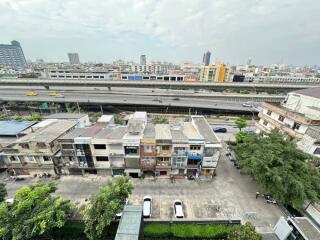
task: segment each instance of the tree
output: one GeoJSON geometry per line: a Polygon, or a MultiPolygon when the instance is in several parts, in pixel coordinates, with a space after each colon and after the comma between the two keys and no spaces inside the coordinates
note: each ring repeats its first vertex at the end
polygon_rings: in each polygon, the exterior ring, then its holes
{"type": "Polygon", "coordinates": [[[82,213],[84,218],[85,226],[85,232],[87,236],[90,240],[95,240],[102,239],[104,231],[106,231],[108,227],[115,218],[117,213],[121,212],[126,202],[126,200],[131,193],[133,188],[132,184],[129,178],[124,176],[120,176],[111,181],[107,182],[105,186],[100,188],[99,192],[90,198],[90,204],[86,207],[82,213]]]}
{"type": "Polygon", "coordinates": [[[115,114],[114,116],[114,120],[115,124],[123,125],[124,121],[122,116],[118,114],[115,114]]]}
{"type": "Polygon", "coordinates": [[[264,191],[270,192],[278,202],[286,205],[290,205],[296,208],[301,208],[304,201],[315,202],[320,201],[320,172],[306,162],[313,157],[297,149],[295,142],[284,139],[284,137],[275,130],[270,133],[262,135],[249,134],[244,138],[242,142],[238,142],[236,146],[232,147],[236,154],[241,170],[242,171],[253,176],[261,185],[264,191]]]}
{"type": "Polygon", "coordinates": [[[2,203],[0,206],[0,238],[5,240],[9,239],[22,240],[34,239],[40,236],[44,236],[50,233],[50,230],[63,227],[67,218],[73,207],[69,200],[65,200],[60,197],[55,197],[51,195],[56,189],[57,184],[54,181],[46,184],[38,183],[23,187],[18,190],[15,195],[13,204],[2,203]]]}
{"type": "Polygon", "coordinates": [[[262,240],[262,236],[257,233],[254,226],[250,223],[246,223],[245,225],[240,225],[233,227],[228,236],[228,240],[262,240]]]}
{"type": "Polygon", "coordinates": [[[4,183],[0,183],[0,202],[3,202],[4,201],[6,196],[7,196],[7,192],[5,186],[5,184],[4,183]]]}
{"type": "Polygon", "coordinates": [[[238,117],[235,122],[235,123],[241,132],[241,129],[245,128],[246,126],[247,128],[247,121],[246,119],[242,117],[238,117]]]}
{"type": "Polygon", "coordinates": [[[165,116],[161,115],[158,115],[154,117],[153,122],[155,124],[168,124],[169,122],[167,118],[165,116]]]}

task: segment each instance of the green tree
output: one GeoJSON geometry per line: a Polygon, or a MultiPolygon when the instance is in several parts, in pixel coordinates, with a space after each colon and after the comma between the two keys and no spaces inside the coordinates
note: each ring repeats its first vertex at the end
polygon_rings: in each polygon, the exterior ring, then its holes
{"type": "Polygon", "coordinates": [[[240,132],[243,128],[247,127],[247,121],[246,119],[242,117],[238,117],[235,122],[236,126],[237,124],[237,128],[239,128],[240,132]]]}
{"type": "Polygon", "coordinates": [[[228,236],[228,240],[262,240],[262,236],[257,233],[254,226],[250,223],[246,223],[245,225],[240,225],[233,227],[228,236]]]}
{"type": "Polygon", "coordinates": [[[107,182],[106,186],[100,188],[99,192],[90,198],[90,203],[82,212],[85,224],[85,232],[87,236],[90,240],[95,240],[102,239],[104,232],[115,218],[117,213],[121,212],[126,202],[126,200],[131,193],[133,189],[132,183],[128,177],[120,176],[111,181],[107,182]]]}
{"type": "Polygon", "coordinates": [[[167,118],[163,115],[158,115],[154,117],[153,122],[155,124],[168,124],[169,122],[167,118]]]}
{"type": "Polygon", "coordinates": [[[124,121],[122,116],[118,114],[115,114],[114,116],[114,120],[115,124],[123,125],[124,121]]]}
{"type": "Polygon", "coordinates": [[[7,192],[5,186],[5,184],[4,183],[0,183],[0,202],[3,202],[4,201],[6,196],[7,196],[7,192]]]}
{"type": "Polygon", "coordinates": [[[41,121],[42,119],[41,115],[37,113],[32,113],[31,116],[23,118],[23,120],[30,121],[41,121]]]}
{"type": "Polygon", "coordinates": [[[294,141],[285,140],[283,136],[274,130],[271,133],[262,135],[248,134],[243,141],[232,147],[236,154],[240,167],[242,171],[253,176],[261,185],[264,191],[271,192],[276,200],[280,203],[287,205],[291,205],[296,208],[301,208],[304,201],[315,202],[320,201],[320,174],[318,170],[306,162],[313,157],[297,149],[294,141]]]}
{"type": "Polygon", "coordinates": [[[39,236],[45,236],[49,234],[51,229],[64,227],[65,222],[73,207],[69,200],[65,200],[60,197],[55,197],[51,195],[56,189],[56,182],[51,182],[46,184],[38,183],[23,187],[18,190],[15,195],[13,204],[8,205],[3,202],[0,206],[0,238],[4,240],[10,239],[19,240],[35,239],[39,236]]]}

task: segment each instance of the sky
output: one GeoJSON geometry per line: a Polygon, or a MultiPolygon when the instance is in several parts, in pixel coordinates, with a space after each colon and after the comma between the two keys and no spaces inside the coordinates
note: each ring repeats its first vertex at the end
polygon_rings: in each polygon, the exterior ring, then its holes
{"type": "Polygon", "coordinates": [[[118,59],[138,61],[141,54],[147,54],[147,61],[158,60],[179,63],[187,62],[200,63],[204,52],[208,50],[212,52],[212,61],[220,61],[230,64],[245,64],[250,57],[253,64],[268,64],[319,65],[320,59],[320,0],[315,0],[0,0],[0,43],[8,43],[12,40],[18,40],[21,44],[27,59],[43,59],[47,61],[67,61],[67,52],[78,52],[82,62],[111,62],[118,59]]]}

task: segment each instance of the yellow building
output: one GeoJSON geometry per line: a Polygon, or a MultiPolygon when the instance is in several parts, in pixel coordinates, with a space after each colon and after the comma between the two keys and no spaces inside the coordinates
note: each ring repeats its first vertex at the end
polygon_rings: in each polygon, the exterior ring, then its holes
{"type": "Polygon", "coordinates": [[[202,66],[200,73],[200,81],[207,82],[223,82],[227,81],[229,76],[230,68],[224,64],[220,63],[216,63],[208,66],[202,66]]]}

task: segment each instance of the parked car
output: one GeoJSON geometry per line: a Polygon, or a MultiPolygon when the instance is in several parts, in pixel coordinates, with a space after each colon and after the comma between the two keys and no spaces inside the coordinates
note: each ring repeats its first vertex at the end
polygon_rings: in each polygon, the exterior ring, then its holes
{"type": "Polygon", "coordinates": [[[254,107],[253,103],[251,102],[245,102],[247,103],[243,103],[242,106],[245,107],[254,107]]]}
{"type": "Polygon", "coordinates": [[[178,97],[174,97],[176,98],[171,99],[177,101],[181,99],[178,97]]]}
{"type": "Polygon", "coordinates": [[[146,218],[147,218],[151,217],[152,205],[152,197],[148,195],[144,197],[143,200],[143,217],[146,218]]]}
{"type": "Polygon", "coordinates": [[[227,131],[227,129],[223,127],[217,127],[213,128],[213,131],[217,133],[226,133],[227,131]]]}
{"type": "Polygon", "coordinates": [[[184,218],[183,207],[182,201],[180,200],[174,200],[174,213],[176,218],[184,218]]]}
{"type": "Polygon", "coordinates": [[[33,91],[28,91],[27,93],[26,91],[26,96],[36,96],[39,94],[37,92],[33,91]]]}

